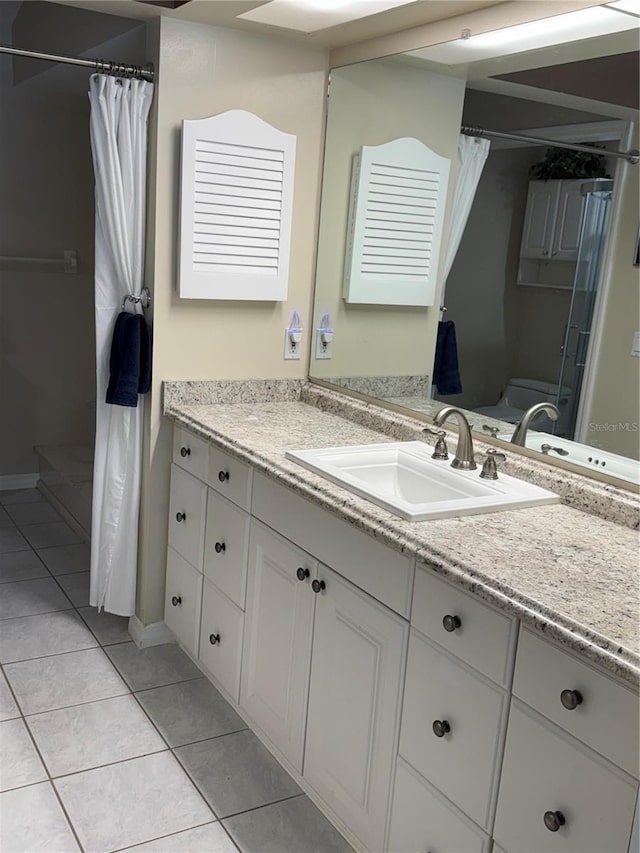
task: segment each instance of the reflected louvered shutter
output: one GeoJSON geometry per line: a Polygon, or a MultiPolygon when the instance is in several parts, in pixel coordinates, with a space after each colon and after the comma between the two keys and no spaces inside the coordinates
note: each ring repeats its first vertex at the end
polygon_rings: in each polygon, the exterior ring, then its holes
{"type": "Polygon", "coordinates": [[[344,282],[344,298],[349,303],[426,306],[434,304],[450,163],[449,159],[439,156],[417,139],[403,138],[378,146],[363,146],[360,153],[354,156],[344,282]]]}
{"type": "Polygon", "coordinates": [[[287,295],[296,136],[279,131],[249,112],[234,110],[206,119],[183,122],[182,137],[180,248],[178,288],[182,298],[246,300],[285,300],[287,295]]]}

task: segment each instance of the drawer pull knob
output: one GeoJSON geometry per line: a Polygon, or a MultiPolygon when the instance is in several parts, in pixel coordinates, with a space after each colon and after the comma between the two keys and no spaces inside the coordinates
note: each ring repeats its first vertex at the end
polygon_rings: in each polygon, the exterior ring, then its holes
{"type": "Polygon", "coordinates": [[[229,481],[230,476],[228,471],[219,470],[218,474],[218,478],[221,483],[224,483],[225,481],[229,481]]]}
{"type": "Polygon", "coordinates": [[[176,517],[177,522],[180,523],[186,520],[186,513],[182,512],[177,512],[176,517]]]}
{"type": "Polygon", "coordinates": [[[182,600],[181,596],[173,596],[171,600],[172,605],[175,607],[179,606],[182,604],[182,600]]]}
{"type": "Polygon", "coordinates": [[[461,627],[461,619],[456,615],[452,615],[448,614],[443,617],[442,623],[444,628],[447,632],[453,632],[457,629],[461,627]]]}
{"type": "Polygon", "coordinates": [[[437,737],[442,738],[451,731],[450,723],[446,720],[435,720],[432,725],[433,732],[437,737]]]}
{"type": "Polygon", "coordinates": [[[552,832],[557,832],[566,822],[564,815],[559,811],[548,811],[544,813],[544,824],[547,829],[552,832]]]}
{"type": "Polygon", "coordinates": [[[313,592],[317,594],[326,589],[326,585],[324,580],[319,580],[315,579],[312,583],[312,588],[313,592]]]}
{"type": "Polygon", "coordinates": [[[310,576],[310,572],[308,568],[299,567],[296,572],[297,579],[300,581],[304,581],[310,576]]]}
{"type": "Polygon", "coordinates": [[[575,710],[583,701],[583,695],[577,690],[564,689],[561,693],[560,697],[561,703],[566,710],[575,710]]]}
{"type": "Polygon", "coordinates": [[[209,641],[211,645],[215,645],[220,643],[220,635],[218,634],[213,634],[213,633],[209,635],[209,641]]]}
{"type": "Polygon", "coordinates": [[[214,546],[216,553],[220,554],[226,551],[226,544],[223,542],[216,542],[214,546]]]}
{"type": "Polygon", "coordinates": [[[190,448],[185,447],[181,447],[180,451],[181,457],[185,458],[191,455],[191,451],[190,448]]]}

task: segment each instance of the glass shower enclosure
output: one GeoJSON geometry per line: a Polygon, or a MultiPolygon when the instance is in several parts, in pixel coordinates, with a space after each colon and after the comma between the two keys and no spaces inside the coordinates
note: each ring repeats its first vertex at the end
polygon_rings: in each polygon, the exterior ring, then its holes
{"type": "MultiPolygon", "coordinates": [[[[612,180],[600,179],[583,183],[581,191],[585,199],[570,307],[560,352],[560,367],[556,405],[566,407],[566,417],[562,418],[562,433],[566,438],[574,439],[585,368],[590,341],[593,318],[605,244],[608,231],[613,184],[612,180]]],[[[556,432],[558,423],[553,423],[552,432],[556,432]]]]}

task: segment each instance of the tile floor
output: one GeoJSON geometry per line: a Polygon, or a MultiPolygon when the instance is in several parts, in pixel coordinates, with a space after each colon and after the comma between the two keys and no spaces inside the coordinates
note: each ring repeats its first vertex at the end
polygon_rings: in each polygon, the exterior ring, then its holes
{"type": "Polygon", "coordinates": [[[130,850],[162,853],[345,853],[352,850],[245,725],[233,709],[175,644],[139,650],[128,638],[127,619],[99,613],[89,606],[89,550],[36,490],[0,491],[0,849],[5,853],[61,853],[130,850]]]}

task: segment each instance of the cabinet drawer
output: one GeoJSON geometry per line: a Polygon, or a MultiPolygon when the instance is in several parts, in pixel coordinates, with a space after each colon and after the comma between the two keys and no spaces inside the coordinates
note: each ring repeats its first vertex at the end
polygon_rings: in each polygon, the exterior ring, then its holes
{"type": "Polygon", "coordinates": [[[517,620],[482,603],[451,584],[438,578],[427,569],[418,565],[416,571],[411,618],[412,625],[437,643],[501,685],[508,686],[512,672],[517,620]]]}
{"type": "Polygon", "coordinates": [[[519,639],[513,690],[518,697],[576,737],[633,775],[638,778],[639,748],[639,699],[636,693],[529,631],[523,630],[519,639]],[[566,709],[561,698],[563,691],[573,691],[574,695],[564,694],[564,700],[570,707],[566,709]],[[577,699],[581,703],[572,707],[577,699]]]}
{"type": "Polygon", "coordinates": [[[199,659],[205,667],[234,700],[238,703],[243,629],[243,613],[205,578],[203,586],[203,593],[199,659]]]}
{"type": "Polygon", "coordinates": [[[245,598],[249,520],[248,514],[210,489],[208,494],[206,520],[204,567],[204,574],[240,608],[244,609],[245,598]]]}
{"type": "Polygon", "coordinates": [[[399,754],[482,827],[487,829],[492,819],[493,793],[497,784],[497,766],[501,754],[508,699],[504,691],[434,647],[420,635],[412,630],[410,638],[399,754]],[[435,721],[446,722],[451,730],[439,737],[434,730],[435,721]]]}
{"type": "Polygon", "coordinates": [[[252,513],[291,541],[401,615],[408,619],[412,584],[413,566],[411,559],[381,544],[292,491],[257,473],[254,476],[252,513]]]}
{"type": "Polygon", "coordinates": [[[208,484],[218,492],[242,508],[248,510],[250,506],[252,472],[250,467],[210,444],[209,449],[208,484]]]}
{"type": "Polygon", "coordinates": [[[185,470],[204,481],[207,479],[208,469],[208,443],[187,430],[174,425],[173,440],[173,462],[185,470]]]}
{"type": "Polygon", "coordinates": [[[167,553],[167,567],[165,597],[165,622],[177,638],[195,658],[198,652],[198,642],[200,630],[200,612],[202,589],[202,576],[188,563],[169,547],[167,553]]]}
{"type": "Polygon", "coordinates": [[[513,699],[509,723],[494,835],[498,844],[512,853],[627,853],[631,834],[637,790],[637,786],[632,779],[595,753],[513,699]],[[560,812],[566,822],[556,831],[551,831],[545,824],[545,812],[560,812]]]}
{"type": "Polygon", "coordinates": [[[419,851],[431,851],[435,853],[486,853],[489,847],[488,837],[440,794],[419,776],[413,768],[398,759],[388,849],[390,853],[415,853],[419,851]]]}
{"type": "Polygon", "coordinates": [[[205,485],[175,465],[172,465],[168,537],[169,545],[198,570],[202,571],[207,489],[205,485]]]}

